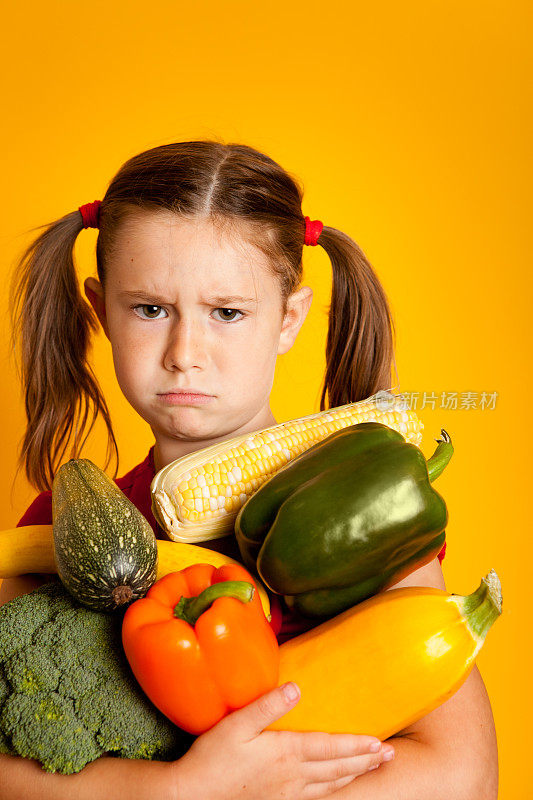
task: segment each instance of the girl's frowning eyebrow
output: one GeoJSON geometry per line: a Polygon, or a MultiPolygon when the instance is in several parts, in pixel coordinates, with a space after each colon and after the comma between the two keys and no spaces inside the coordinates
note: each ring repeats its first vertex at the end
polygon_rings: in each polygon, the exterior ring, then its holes
{"type": "MultiPolygon", "coordinates": [[[[260,303],[256,298],[247,298],[235,295],[233,296],[214,296],[205,298],[204,302],[210,304],[222,307],[233,307],[233,304],[260,303]]],[[[125,291],[120,293],[120,297],[127,297],[133,299],[141,299],[146,300],[155,304],[160,303],[168,303],[167,299],[161,296],[156,295],[149,291],[125,291]]]]}

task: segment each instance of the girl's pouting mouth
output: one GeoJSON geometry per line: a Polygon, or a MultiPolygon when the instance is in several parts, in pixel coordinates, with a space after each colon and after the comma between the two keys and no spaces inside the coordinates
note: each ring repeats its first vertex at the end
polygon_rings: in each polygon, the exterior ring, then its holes
{"type": "Polygon", "coordinates": [[[202,405],[210,402],[215,397],[194,390],[190,391],[184,391],[180,390],[177,392],[170,392],[158,395],[162,402],[168,405],[202,405]]]}

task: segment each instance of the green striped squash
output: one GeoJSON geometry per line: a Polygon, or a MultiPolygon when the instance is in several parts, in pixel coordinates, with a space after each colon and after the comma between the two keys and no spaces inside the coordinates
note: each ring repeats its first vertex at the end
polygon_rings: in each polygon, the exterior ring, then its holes
{"type": "Polygon", "coordinates": [[[58,574],[65,588],[80,602],[91,609],[109,611],[124,607],[145,594],[157,578],[157,546],[154,532],[143,515],[106,474],[88,459],[71,459],[59,468],[52,486],[52,499],[54,554],[58,574]]]}

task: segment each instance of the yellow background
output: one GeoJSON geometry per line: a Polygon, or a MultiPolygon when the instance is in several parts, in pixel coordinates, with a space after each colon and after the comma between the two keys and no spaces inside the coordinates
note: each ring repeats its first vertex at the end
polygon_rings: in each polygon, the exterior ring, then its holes
{"type": "MultiPolygon", "coordinates": [[[[491,631],[477,661],[492,701],[499,742],[501,798],[531,797],[527,771],[532,708],[530,587],[531,529],[525,506],[530,501],[531,195],[531,5],[524,2],[337,2],[272,2],[267,6],[232,0],[223,3],[125,2],[72,3],[51,1],[14,3],[3,11],[2,108],[1,288],[4,312],[0,321],[3,438],[1,528],[13,527],[36,494],[20,475],[13,487],[17,450],[25,425],[23,401],[10,348],[7,282],[15,259],[32,236],[27,232],[103,195],[109,180],[127,158],[145,149],[175,140],[218,137],[227,142],[244,142],[265,151],[304,182],[304,213],[347,232],[360,244],[377,271],[391,301],[397,332],[397,360],[402,391],[436,392],[436,408],[418,406],[425,428],[422,448],[428,457],[442,426],[452,435],[456,455],[437,485],[449,504],[448,551],[442,568],[450,592],[470,593],[493,566],[503,584],[504,614],[491,631]],[[495,409],[439,409],[440,392],[469,393],[498,392],[495,409]]],[[[278,422],[317,411],[322,375],[332,268],[320,247],[304,249],[305,280],[316,290],[312,309],[294,349],[280,360],[271,403],[278,422]]],[[[145,457],[152,440],[149,428],[126,403],[116,383],[107,338],[97,336],[92,361],[110,408],[121,455],[120,476],[145,457]]],[[[95,230],[82,231],[76,247],[80,281],[94,272],[95,230]]],[[[100,424],[84,454],[103,466],[105,441],[100,424]]]]}

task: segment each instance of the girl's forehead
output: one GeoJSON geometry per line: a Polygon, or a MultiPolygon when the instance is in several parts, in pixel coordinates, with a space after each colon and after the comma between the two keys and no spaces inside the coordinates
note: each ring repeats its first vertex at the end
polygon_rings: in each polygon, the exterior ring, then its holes
{"type": "Polygon", "coordinates": [[[231,255],[234,260],[249,261],[252,254],[258,263],[266,265],[267,259],[260,249],[254,246],[251,228],[242,222],[204,217],[185,218],[169,212],[145,213],[127,217],[121,224],[114,237],[115,255],[119,257],[130,254],[134,251],[138,256],[148,254],[154,250],[165,251],[171,255],[172,251],[177,255],[184,253],[214,251],[231,255]]]}
{"type": "Polygon", "coordinates": [[[190,290],[197,289],[219,296],[227,294],[255,297],[267,290],[271,292],[273,283],[277,283],[266,255],[247,238],[244,229],[234,224],[222,224],[209,218],[184,219],[172,213],[145,213],[125,221],[117,233],[112,257],[109,264],[109,282],[129,287],[136,283],[134,290],[169,290],[183,284],[184,277],[190,290]]]}

